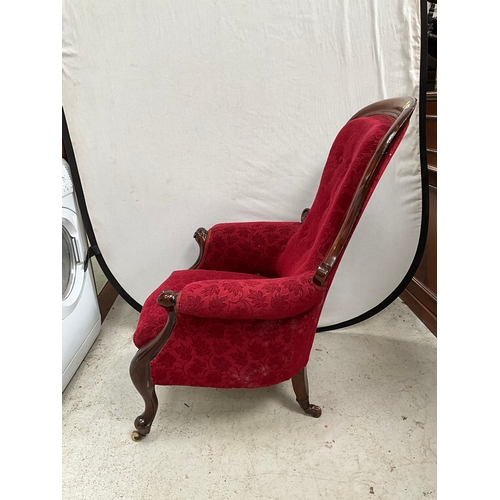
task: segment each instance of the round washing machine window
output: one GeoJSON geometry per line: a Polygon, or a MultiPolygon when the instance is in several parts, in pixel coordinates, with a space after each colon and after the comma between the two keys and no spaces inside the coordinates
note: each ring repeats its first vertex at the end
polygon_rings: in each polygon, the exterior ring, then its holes
{"type": "Polygon", "coordinates": [[[76,261],[72,244],[72,240],[68,231],[62,226],[62,300],[64,301],[70,294],[74,286],[76,273],[76,261]]]}
{"type": "Polygon", "coordinates": [[[85,234],[81,230],[76,213],[66,208],[63,208],[62,227],[62,311],[63,319],[67,317],[76,307],[83,291],[85,278],[84,263],[85,248],[84,243],[85,234]]]}

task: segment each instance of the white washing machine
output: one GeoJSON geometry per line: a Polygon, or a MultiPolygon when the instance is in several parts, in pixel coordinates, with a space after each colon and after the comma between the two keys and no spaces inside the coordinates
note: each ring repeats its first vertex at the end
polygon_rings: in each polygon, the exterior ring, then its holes
{"type": "Polygon", "coordinates": [[[68,163],[62,158],[62,392],[64,390],[82,362],[100,332],[101,320],[93,274],[90,261],[86,271],[84,265],[88,247],[85,229],[79,210],[68,163]]]}

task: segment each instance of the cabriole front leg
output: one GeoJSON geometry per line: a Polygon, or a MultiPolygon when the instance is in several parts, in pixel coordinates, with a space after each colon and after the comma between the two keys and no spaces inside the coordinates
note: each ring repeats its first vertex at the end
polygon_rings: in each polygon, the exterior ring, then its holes
{"type": "Polygon", "coordinates": [[[172,291],[163,291],[157,299],[157,303],[166,309],[168,313],[168,319],[166,324],[160,334],[138,350],[130,365],[130,376],[135,387],[144,400],[145,406],[144,412],[136,418],[134,424],[136,429],[132,434],[132,440],[138,441],[144,438],[149,432],[157,411],[158,405],[158,400],[155,391],[155,386],[151,380],[150,364],[163,347],[170,336],[176,322],[176,314],[174,310],[177,294],[172,291]]]}

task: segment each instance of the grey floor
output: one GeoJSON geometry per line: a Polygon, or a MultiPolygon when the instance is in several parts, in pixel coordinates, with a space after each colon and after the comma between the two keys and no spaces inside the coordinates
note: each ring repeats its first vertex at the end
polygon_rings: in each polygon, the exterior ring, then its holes
{"type": "Polygon", "coordinates": [[[131,339],[139,314],[119,297],[102,326],[101,334],[63,395],[62,413],[63,417],[63,499],[244,499],[337,499],[342,500],[373,499],[436,499],[436,339],[399,299],[378,315],[363,323],[346,329],[317,334],[309,365],[310,401],[323,407],[323,415],[318,420],[305,416],[297,405],[289,382],[269,388],[249,390],[226,390],[158,386],[159,410],[150,435],[138,444],[130,439],[134,419],[144,407],[128,376],[128,365],[136,350],[131,339]]]}

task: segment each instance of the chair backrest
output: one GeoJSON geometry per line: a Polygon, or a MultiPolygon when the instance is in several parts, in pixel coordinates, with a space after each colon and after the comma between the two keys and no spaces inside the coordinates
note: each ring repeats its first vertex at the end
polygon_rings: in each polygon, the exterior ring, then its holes
{"type": "Polygon", "coordinates": [[[290,240],[277,263],[277,270],[280,276],[290,276],[310,272],[314,275],[314,282],[320,286],[331,282],[336,268],[369,199],[381,176],[403,137],[416,104],[416,99],[410,97],[382,100],[364,108],[354,115],[339,132],[331,148],[314,202],[302,225],[290,240]]]}

